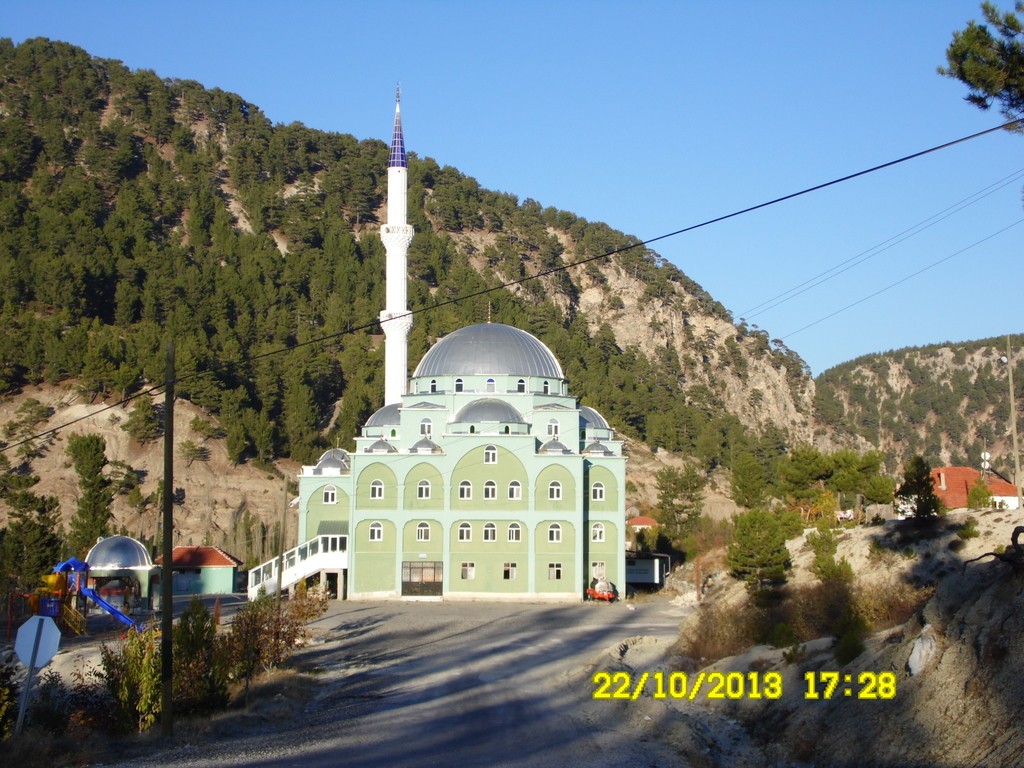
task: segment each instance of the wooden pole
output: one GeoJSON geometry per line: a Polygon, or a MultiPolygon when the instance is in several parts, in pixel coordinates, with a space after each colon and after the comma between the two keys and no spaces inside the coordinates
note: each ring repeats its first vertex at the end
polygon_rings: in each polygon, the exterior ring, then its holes
{"type": "Polygon", "coordinates": [[[1013,377],[1014,363],[1010,342],[1010,336],[1007,335],[1007,362],[1010,405],[1010,420],[1014,466],[1014,482],[1019,512],[1024,506],[1022,500],[1020,462],[1020,452],[1018,438],[1015,389],[1013,377]]]}

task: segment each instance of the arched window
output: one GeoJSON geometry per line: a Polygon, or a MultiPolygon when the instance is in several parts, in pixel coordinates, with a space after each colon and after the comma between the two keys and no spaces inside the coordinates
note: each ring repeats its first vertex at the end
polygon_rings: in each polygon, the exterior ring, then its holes
{"type": "Polygon", "coordinates": [[[472,531],[471,526],[468,522],[464,522],[459,525],[458,532],[458,540],[461,542],[468,542],[472,540],[472,531]]]}
{"type": "Polygon", "coordinates": [[[526,393],[526,383],[524,379],[519,379],[517,383],[517,390],[516,388],[517,393],[526,393]]]}
{"type": "Polygon", "coordinates": [[[493,481],[486,481],[484,485],[484,500],[496,500],[496,483],[493,481]]]}
{"type": "Polygon", "coordinates": [[[550,385],[548,381],[544,381],[543,383],[543,387],[542,392],[546,395],[550,393],[550,385]]]}
{"type": "Polygon", "coordinates": [[[460,377],[454,381],[454,390],[457,394],[463,392],[463,381],[460,377]]]}
{"type": "Polygon", "coordinates": [[[337,504],[337,494],[336,487],[332,485],[327,485],[323,491],[323,504],[337,504]]]}
{"type": "Polygon", "coordinates": [[[379,522],[372,522],[369,527],[369,541],[383,541],[383,525],[379,522]]]}
{"type": "Polygon", "coordinates": [[[472,484],[469,480],[460,481],[459,488],[459,498],[463,500],[472,500],[472,484]]]}
{"type": "Polygon", "coordinates": [[[562,487],[560,481],[553,481],[549,484],[548,491],[548,500],[558,501],[562,499],[562,487]]]}
{"type": "Polygon", "coordinates": [[[486,542],[492,542],[496,541],[496,524],[488,522],[484,525],[483,534],[483,540],[486,542]]]}
{"type": "Polygon", "coordinates": [[[418,482],[417,491],[417,498],[427,500],[431,499],[431,483],[427,480],[422,480],[418,482]]]}
{"type": "Polygon", "coordinates": [[[493,378],[489,378],[486,380],[485,391],[488,393],[495,393],[495,381],[493,378]]]}
{"type": "Polygon", "coordinates": [[[370,499],[384,499],[384,483],[380,480],[375,480],[371,482],[370,489],[370,499]]]}
{"type": "Polygon", "coordinates": [[[557,419],[550,419],[547,425],[547,433],[549,437],[553,438],[557,438],[559,434],[559,423],[557,419]]]}
{"type": "Polygon", "coordinates": [[[509,483],[508,490],[508,500],[521,500],[522,496],[522,491],[521,484],[517,481],[514,480],[509,483]]]}
{"type": "Polygon", "coordinates": [[[602,482],[597,482],[593,484],[591,491],[591,498],[595,501],[605,501],[605,488],[602,482]]]}
{"type": "Polygon", "coordinates": [[[605,542],[605,526],[601,523],[594,523],[591,532],[591,542],[605,542]]]}
{"type": "Polygon", "coordinates": [[[416,536],[418,542],[426,542],[430,541],[430,525],[426,522],[421,522],[417,524],[416,536]]]}
{"type": "Polygon", "coordinates": [[[391,429],[390,432],[390,437],[394,439],[397,435],[397,430],[395,429],[391,429]]]}
{"type": "Polygon", "coordinates": [[[561,526],[557,523],[552,523],[548,529],[548,542],[553,543],[560,543],[562,540],[562,535],[561,526]]]}
{"type": "Polygon", "coordinates": [[[429,388],[429,392],[433,394],[437,392],[437,384],[436,380],[431,380],[430,383],[429,388]]]}
{"type": "Polygon", "coordinates": [[[497,452],[496,447],[492,445],[487,445],[484,450],[484,464],[497,464],[497,452]]]}
{"type": "Polygon", "coordinates": [[[508,542],[521,542],[521,526],[517,523],[514,522],[509,524],[508,529],[508,542]]]}
{"type": "Polygon", "coordinates": [[[420,423],[420,434],[425,437],[429,438],[432,434],[432,421],[428,418],[423,418],[420,423]]]}

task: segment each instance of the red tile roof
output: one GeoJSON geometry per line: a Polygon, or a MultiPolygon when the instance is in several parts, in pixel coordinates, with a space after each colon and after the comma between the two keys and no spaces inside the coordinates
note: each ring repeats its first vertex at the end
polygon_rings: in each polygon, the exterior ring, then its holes
{"type": "MultiPolygon", "coordinates": [[[[203,567],[236,567],[241,565],[241,561],[217,547],[207,546],[175,546],[172,552],[172,567],[179,567],[196,568],[203,567]]],[[[156,559],[157,564],[162,564],[162,555],[156,559]]]]}
{"type": "Polygon", "coordinates": [[[656,527],[658,524],[656,520],[648,516],[637,516],[627,520],[627,524],[635,528],[642,527],[656,527]]]}
{"type": "MultiPolygon", "coordinates": [[[[970,487],[974,484],[981,473],[975,469],[967,467],[940,467],[932,470],[931,474],[936,495],[947,509],[967,508],[967,498],[970,487]]],[[[1000,497],[1016,497],[1016,491],[1013,484],[989,474],[986,478],[989,489],[993,496],[1000,497]]]]}

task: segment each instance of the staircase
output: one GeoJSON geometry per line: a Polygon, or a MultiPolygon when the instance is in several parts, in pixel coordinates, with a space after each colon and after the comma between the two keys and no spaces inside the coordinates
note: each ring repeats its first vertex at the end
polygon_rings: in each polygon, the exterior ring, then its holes
{"type": "Polygon", "coordinates": [[[341,571],[347,568],[347,535],[320,535],[284,553],[283,561],[284,567],[280,579],[278,574],[279,558],[274,558],[251,570],[248,575],[248,597],[251,601],[258,596],[261,589],[268,594],[276,593],[280,584],[285,590],[299,581],[324,571],[341,571]]]}

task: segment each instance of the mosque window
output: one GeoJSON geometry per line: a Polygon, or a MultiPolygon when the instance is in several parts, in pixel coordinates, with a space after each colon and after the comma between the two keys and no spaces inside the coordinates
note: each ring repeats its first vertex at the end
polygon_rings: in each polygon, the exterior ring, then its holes
{"type": "Polygon", "coordinates": [[[547,429],[547,433],[549,437],[553,438],[557,438],[559,434],[559,423],[556,419],[552,419],[548,421],[547,429]]]}
{"type": "Polygon", "coordinates": [[[496,483],[493,481],[487,481],[484,485],[484,500],[496,500],[496,483]]]}
{"type": "Polygon", "coordinates": [[[521,484],[517,481],[514,480],[509,483],[508,492],[508,500],[521,500],[522,496],[522,491],[521,484]]]}
{"type": "Polygon", "coordinates": [[[431,380],[429,386],[429,391],[432,395],[433,394],[437,392],[437,384],[436,380],[431,380]]]}
{"type": "Polygon", "coordinates": [[[461,580],[475,580],[475,562],[461,562],[461,580]]]}
{"type": "Polygon", "coordinates": [[[557,523],[552,523],[548,529],[548,543],[560,543],[562,540],[562,535],[561,526],[557,523]]]}
{"type": "Polygon", "coordinates": [[[485,389],[487,393],[495,393],[495,381],[492,377],[486,380],[486,384],[485,389]]]}
{"type": "Polygon", "coordinates": [[[384,483],[380,480],[373,480],[370,486],[370,499],[384,499],[384,483]]]}
{"type": "Polygon", "coordinates": [[[603,483],[597,482],[593,484],[591,491],[591,498],[595,501],[605,501],[605,488],[603,483]]]}
{"type": "Polygon", "coordinates": [[[553,481],[549,484],[548,491],[548,499],[554,501],[560,501],[562,498],[562,487],[560,481],[553,481]]]}
{"type": "Polygon", "coordinates": [[[454,385],[454,389],[457,394],[463,392],[463,380],[460,378],[455,380],[454,385]]]}
{"type": "Polygon", "coordinates": [[[464,522],[459,525],[458,532],[458,540],[461,542],[470,542],[472,539],[472,531],[471,526],[468,522],[464,522]]]}
{"type": "Polygon", "coordinates": [[[557,562],[548,564],[548,579],[553,581],[562,579],[562,564],[557,562]]]}
{"type": "Polygon", "coordinates": [[[383,541],[383,527],[381,523],[377,522],[372,522],[369,527],[369,541],[383,541]]]}
{"type": "Polygon", "coordinates": [[[514,522],[509,524],[508,529],[508,542],[521,542],[521,526],[517,523],[514,522]]]}
{"type": "Polygon", "coordinates": [[[472,486],[471,481],[465,480],[460,482],[459,487],[459,498],[463,500],[472,500],[472,486]]]}
{"type": "Polygon", "coordinates": [[[592,527],[591,536],[591,541],[601,543],[605,541],[605,526],[601,523],[594,523],[592,527]]]}
{"type": "Polygon", "coordinates": [[[431,437],[432,431],[432,423],[430,419],[425,418],[420,421],[420,434],[423,436],[428,438],[431,437]]]}
{"type": "Polygon", "coordinates": [[[517,575],[517,562],[505,562],[503,565],[503,580],[515,580],[517,575]]]}
{"type": "Polygon", "coordinates": [[[526,383],[524,379],[518,379],[516,391],[518,393],[526,393],[526,383]]]}
{"type": "Polygon", "coordinates": [[[485,523],[483,531],[483,540],[486,542],[492,542],[496,541],[496,525],[493,523],[485,523]]]}
{"type": "Polygon", "coordinates": [[[497,454],[496,447],[492,445],[487,445],[484,450],[484,464],[497,464],[497,454]]]}
{"type": "Polygon", "coordinates": [[[324,488],[323,495],[323,504],[337,504],[337,494],[336,487],[332,485],[329,485],[324,488]]]}
{"type": "Polygon", "coordinates": [[[430,541],[430,527],[428,523],[424,522],[420,522],[417,526],[416,533],[416,539],[420,542],[426,542],[430,541]]]}
{"type": "Polygon", "coordinates": [[[548,394],[550,393],[550,385],[548,381],[544,381],[543,384],[543,394],[547,395],[548,394]]]}
{"type": "Polygon", "coordinates": [[[429,500],[431,497],[431,483],[427,480],[422,480],[418,482],[417,491],[417,498],[425,500],[429,500]]]}

